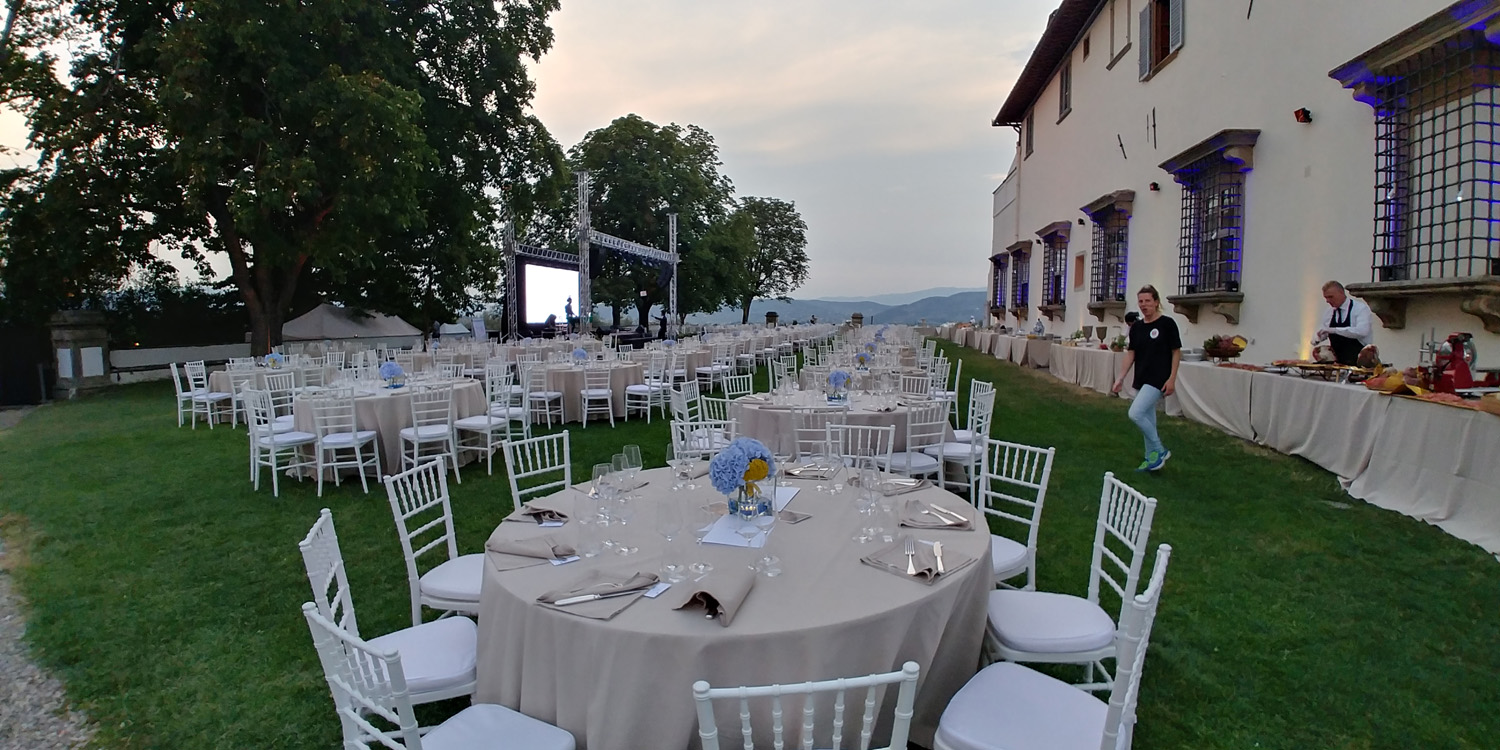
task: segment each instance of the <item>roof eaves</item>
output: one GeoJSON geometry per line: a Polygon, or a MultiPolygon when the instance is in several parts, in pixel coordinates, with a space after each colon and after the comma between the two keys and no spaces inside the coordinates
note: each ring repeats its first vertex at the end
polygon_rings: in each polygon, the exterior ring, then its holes
{"type": "Polygon", "coordinates": [[[1106,4],[1107,0],[1064,0],[1050,19],[1047,27],[1004,103],[992,122],[992,126],[1021,125],[1026,113],[1045,88],[1052,75],[1078,42],[1079,37],[1106,4]]]}

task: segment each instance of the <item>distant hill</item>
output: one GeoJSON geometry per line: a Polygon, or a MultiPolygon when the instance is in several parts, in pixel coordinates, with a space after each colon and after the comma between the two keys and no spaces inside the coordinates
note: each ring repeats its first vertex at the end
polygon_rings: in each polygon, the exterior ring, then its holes
{"type": "Polygon", "coordinates": [[[983,289],[973,288],[939,287],[914,292],[886,294],[863,297],[824,297],[819,299],[828,302],[873,302],[885,305],[896,306],[909,304],[921,300],[934,297],[946,297],[965,292],[984,291],[983,289]]]}
{"type": "MultiPolygon", "coordinates": [[[[870,300],[851,301],[826,299],[781,301],[777,300],[757,300],[752,303],[750,321],[754,323],[764,323],[766,312],[776,311],[782,323],[807,322],[814,314],[820,322],[842,322],[855,312],[863,313],[866,324],[917,324],[924,319],[931,324],[968,320],[972,316],[981,316],[984,309],[986,293],[982,291],[967,291],[945,296],[928,296],[895,306],[870,300]]],[[[728,324],[741,322],[741,312],[737,309],[720,311],[709,315],[697,314],[688,316],[688,322],[696,324],[728,324]]],[[[902,295],[881,295],[888,298],[902,295]]]]}

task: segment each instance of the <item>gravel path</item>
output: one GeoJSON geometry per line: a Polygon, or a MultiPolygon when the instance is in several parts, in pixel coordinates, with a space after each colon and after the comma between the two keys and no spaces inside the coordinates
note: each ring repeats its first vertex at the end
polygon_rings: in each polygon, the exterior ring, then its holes
{"type": "MultiPolygon", "coordinates": [[[[14,592],[13,581],[8,571],[5,545],[0,541],[0,750],[67,750],[83,747],[95,733],[85,716],[76,711],[67,710],[61,682],[44,672],[31,661],[23,637],[25,630],[20,597],[14,592]]],[[[7,409],[0,412],[0,431],[15,425],[30,409],[7,409]]]]}

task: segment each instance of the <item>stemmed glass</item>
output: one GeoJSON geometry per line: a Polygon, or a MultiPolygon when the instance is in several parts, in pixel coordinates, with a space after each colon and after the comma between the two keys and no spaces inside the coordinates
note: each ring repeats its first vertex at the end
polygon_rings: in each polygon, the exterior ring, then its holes
{"type": "Polygon", "coordinates": [[[613,515],[613,498],[617,491],[614,482],[612,465],[608,463],[601,463],[593,465],[590,496],[593,500],[597,522],[605,531],[601,546],[607,550],[615,550],[618,544],[612,537],[608,530],[615,519],[613,515]]]}
{"type": "Polygon", "coordinates": [[[770,535],[774,528],[777,519],[773,501],[768,501],[767,507],[760,508],[761,512],[752,518],[751,522],[762,536],[762,554],[757,560],[753,568],[758,572],[768,577],[775,577],[781,573],[780,558],[770,552],[771,539],[770,535]]]}
{"type": "Polygon", "coordinates": [[[713,565],[702,558],[702,541],[704,537],[717,521],[718,515],[707,505],[701,505],[695,510],[694,535],[697,543],[695,555],[696,559],[687,566],[688,571],[694,576],[700,578],[708,574],[714,569],[713,565]]]}
{"type": "Polygon", "coordinates": [[[643,468],[643,464],[640,447],[634,444],[624,445],[623,452],[626,460],[627,476],[631,487],[634,487],[639,471],[643,468]]]}
{"type": "Polygon", "coordinates": [[[668,582],[677,583],[686,579],[686,566],[675,558],[676,551],[672,542],[680,535],[683,525],[682,506],[676,497],[668,497],[656,502],[656,530],[665,540],[661,570],[664,577],[668,582]]]}

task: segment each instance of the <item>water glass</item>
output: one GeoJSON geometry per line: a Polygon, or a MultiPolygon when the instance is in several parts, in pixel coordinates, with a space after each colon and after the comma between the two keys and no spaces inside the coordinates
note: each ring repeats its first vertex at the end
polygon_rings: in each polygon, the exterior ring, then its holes
{"type": "Polygon", "coordinates": [[[630,444],[623,447],[623,454],[626,458],[626,463],[629,474],[629,479],[634,481],[639,471],[643,468],[643,464],[640,447],[634,444],[630,444]]]}
{"type": "Polygon", "coordinates": [[[665,541],[662,558],[661,572],[666,580],[671,583],[678,583],[686,578],[687,567],[677,558],[677,550],[673,543],[681,535],[683,524],[683,517],[681,505],[675,497],[669,497],[656,502],[656,531],[665,541]]]}

